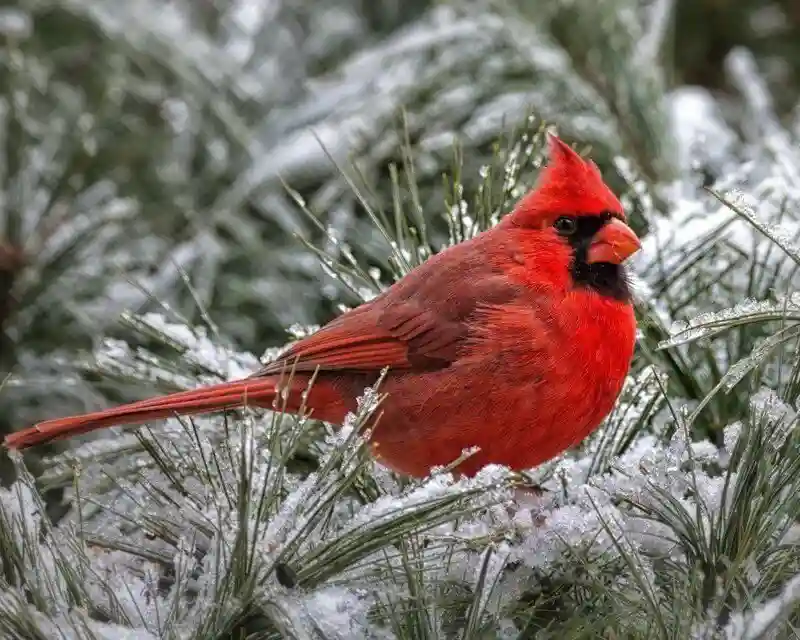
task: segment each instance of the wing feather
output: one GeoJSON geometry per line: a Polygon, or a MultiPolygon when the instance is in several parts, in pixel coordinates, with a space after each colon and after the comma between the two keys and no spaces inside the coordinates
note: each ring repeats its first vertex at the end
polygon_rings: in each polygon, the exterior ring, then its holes
{"type": "Polygon", "coordinates": [[[387,367],[394,370],[427,370],[447,367],[458,358],[472,328],[470,324],[478,308],[511,302],[520,296],[522,288],[483,262],[476,261],[473,254],[467,254],[460,260],[439,261],[440,253],[417,269],[421,272],[414,278],[407,277],[373,300],[344,314],[313,334],[295,343],[275,361],[265,366],[255,376],[270,375],[293,370],[297,372],[332,371],[375,372],[387,367]]]}

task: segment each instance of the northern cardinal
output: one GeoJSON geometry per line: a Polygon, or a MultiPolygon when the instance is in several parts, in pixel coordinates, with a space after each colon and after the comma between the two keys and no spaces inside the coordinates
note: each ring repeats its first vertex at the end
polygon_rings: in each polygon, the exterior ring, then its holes
{"type": "Polygon", "coordinates": [[[136,402],[103,411],[42,422],[5,438],[6,447],[19,449],[119,424],[136,424],[172,416],[206,413],[247,405],[270,408],[279,392],[289,412],[300,410],[311,376],[318,374],[305,399],[313,417],[339,425],[357,406],[356,399],[389,367],[380,390],[386,394],[371,439],[372,452],[384,464],[404,474],[425,477],[433,466],[451,464],[467,448],[480,448],[454,470],[469,476],[490,462],[521,470],[540,464],[587,437],[611,410],[629,369],[635,345],[635,319],[623,261],[639,249],[639,239],[627,225],[622,205],[605,183],[595,163],[584,160],[556,136],[549,137],[549,160],[533,190],[495,227],[435,255],[372,300],[341,315],[315,333],[293,344],[281,357],[248,378],[136,402]],[[295,372],[287,384],[286,369],[295,372]]]}

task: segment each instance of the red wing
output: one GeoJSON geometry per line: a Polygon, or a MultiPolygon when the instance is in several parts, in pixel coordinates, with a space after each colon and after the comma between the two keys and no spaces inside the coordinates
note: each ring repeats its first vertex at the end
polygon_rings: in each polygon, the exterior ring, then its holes
{"type": "Polygon", "coordinates": [[[470,324],[478,307],[506,304],[519,298],[523,288],[513,283],[486,259],[486,247],[475,246],[476,239],[456,246],[431,258],[375,299],[340,316],[314,334],[295,343],[275,362],[269,364],[255,375],[268,375],[289,371],[312,372],[318,368],[322,370],[379,371],[383,368],[429,370],[448,366],[458,357],[471,329],[470,324]]]}
{"type": "Polygon", "coordinates": [[[407,368],[409,364],[406,355],[406,348],[404,344],[386,335],[382,335],[378,332],[353,336],[345,326],[344,330],[323,330],[293,345],[277,360],[266,365],[257,375],[266,375],[293,370],[299,372],[312,372],[318,368],[322,370],[343,370],[368,371],[379,370],[387,366],[394,368],[407,368]]]}
{"type": "Polygon", "coordinates": [[[427,368],[447,365],[457,357],[457,346],[466,335],[467,327],[463,322],[442,320],[430,311],[421,311],[411,301],[401,304],[360,307],[337,319],[317,332],[292,345],[278,360],[265,366],[257,375],[269,375],[283,371],[312,372],[318,368],[324,370],[378,371],[386,367],[393,369],[427,368]]]}

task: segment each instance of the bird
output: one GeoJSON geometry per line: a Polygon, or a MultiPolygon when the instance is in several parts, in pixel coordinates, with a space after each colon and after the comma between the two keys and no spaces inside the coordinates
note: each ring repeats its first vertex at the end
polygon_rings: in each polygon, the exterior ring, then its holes
{"type": "Polygon", "coordinates": [[[496,225],[466,240],[437,252],[371,300],[349,310],[287,348],[273,361],[246,378],[148,399],[82,415],[48,420],[7,436],[3,444],[10,449],[21,449],[121,424],[140,424],[158,419],[248,407],[273,408],[277,397],[284,412],[310,411],[310,417],[340,426],[358,407],[358,398],[380,379],[380,413],[368,433],[370,452],[379,463],[403,475],[421,478],[444,465],[460,476],[472,476],[491,463],[517,471],[534,468],[581,442],[600,425],[613,408],[631,366],[636,343],[636,324],[627,259],[640,249],[640,240],[628,224],[624,209],[593,161],[584,159],[556,134],[548,134],[548,158],[534,185],[496,225]]]}

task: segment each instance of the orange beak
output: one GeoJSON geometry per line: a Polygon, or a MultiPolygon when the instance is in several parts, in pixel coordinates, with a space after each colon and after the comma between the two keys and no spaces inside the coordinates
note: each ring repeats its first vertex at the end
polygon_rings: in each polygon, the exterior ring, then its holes
{"type": "Polygon", "coordinates": [[[587,256],[587,263],[608,263],[619,264],[640,249],[641,244],[635,233],[624,222],[614,217],[596,233],[588,249],[587,256]]]}

